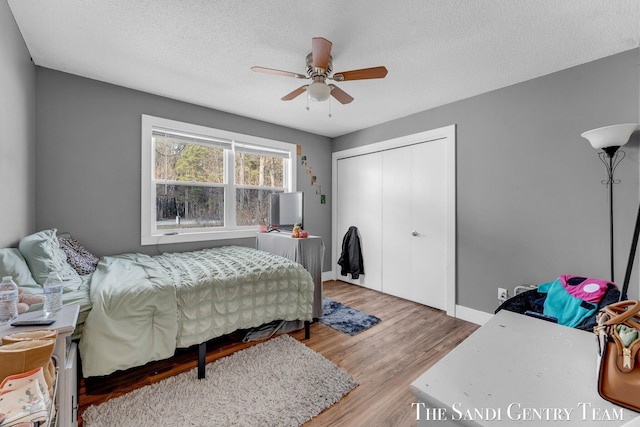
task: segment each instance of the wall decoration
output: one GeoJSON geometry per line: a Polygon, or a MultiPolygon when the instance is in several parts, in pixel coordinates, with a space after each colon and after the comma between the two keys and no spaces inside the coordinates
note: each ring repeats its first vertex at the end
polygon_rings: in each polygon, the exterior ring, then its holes
{"type": "MultiPolygon", "coordinates": [[[[316,175],[312,175],[313,171],[312,166],[308,164],[308,160],[307,155],[302,154],[302,147],[299,145],[296,146],[297,154],[300,158],[300,164],[305,167],[306,173],[307,175],[311,175],[311,185],[314,186],[317,184],[317,176],[316,175]]],[[[326,204],[326,196],[322,192],[322,185],[317,185],[316,190],[316,195],[320,195],[320,204],[326,204]]]]}

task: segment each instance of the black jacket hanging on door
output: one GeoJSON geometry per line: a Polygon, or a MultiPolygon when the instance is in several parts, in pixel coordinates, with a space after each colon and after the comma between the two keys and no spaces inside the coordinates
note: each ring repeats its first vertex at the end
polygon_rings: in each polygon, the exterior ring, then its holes
{"type": "Polygon", "coordinates": [[[364,274],[363,260],[362,255],[359,236],[357,227],[351,226],[348,230],[343,239],[342,248],[342,252],[338,262],[341,267],[341,275],[345,276],[350,272],[353,279],[358,279],[360,274],[364,274]]]}

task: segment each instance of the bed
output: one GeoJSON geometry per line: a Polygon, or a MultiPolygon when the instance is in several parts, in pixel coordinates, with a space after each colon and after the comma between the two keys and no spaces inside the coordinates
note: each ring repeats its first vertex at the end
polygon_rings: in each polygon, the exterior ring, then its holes
{"type": "Polygon", "coordinates": [[[205,342],[240,329],[252,328],[277,320],[311,321],[314,286],[311,275],[301,265],[282,257],[248,247],[228,246],[183,253],[166,253],[153,256],[137,253],[129,253],[92,259],[88,265],[76,266],[78,256],[84,249],[69,236],[59,236],[53,228],[22,238],[18,248],[0,249],[0,274],[14,276],[14,280],[27,292],[36,293],[42,292],[41,286],[48,271],[58,270],[65,281],[64,304],[80,304],[79,326],[73,334],[79,341],[83,377],[101,376],[172,356],[176,349],[199,345],[202,350],[205,342]],[[73,252],[69,250],[66,239],[72,239],[73,252]]]}

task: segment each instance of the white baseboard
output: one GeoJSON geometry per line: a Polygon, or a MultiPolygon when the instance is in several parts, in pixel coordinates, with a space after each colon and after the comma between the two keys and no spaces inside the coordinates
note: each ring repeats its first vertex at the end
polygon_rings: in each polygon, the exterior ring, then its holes
{"type": "Polygon", "coordinates": [[[327,272],[322,272],[322,277],[321,279],[324,283],[324,281],[335,280],[335,275],[333,271],[325,271],[327,272]]]}
{"type": "Polygon", "coordinates": [[[480,325],[483,325],[491,319],[495,315],[460,305],[456,305],[455,317],[467,321],[480,325]]]}

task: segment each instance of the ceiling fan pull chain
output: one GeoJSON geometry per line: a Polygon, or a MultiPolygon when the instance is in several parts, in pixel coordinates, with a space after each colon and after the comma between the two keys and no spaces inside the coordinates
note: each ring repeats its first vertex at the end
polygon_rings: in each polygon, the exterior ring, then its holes
{"type": "Polygon", "coordinates": [[[331,107],[332,105],[331,98],[329,98],[329,112],[328,117],[331,118],[332,116],[332,112],[331,107]]]}

